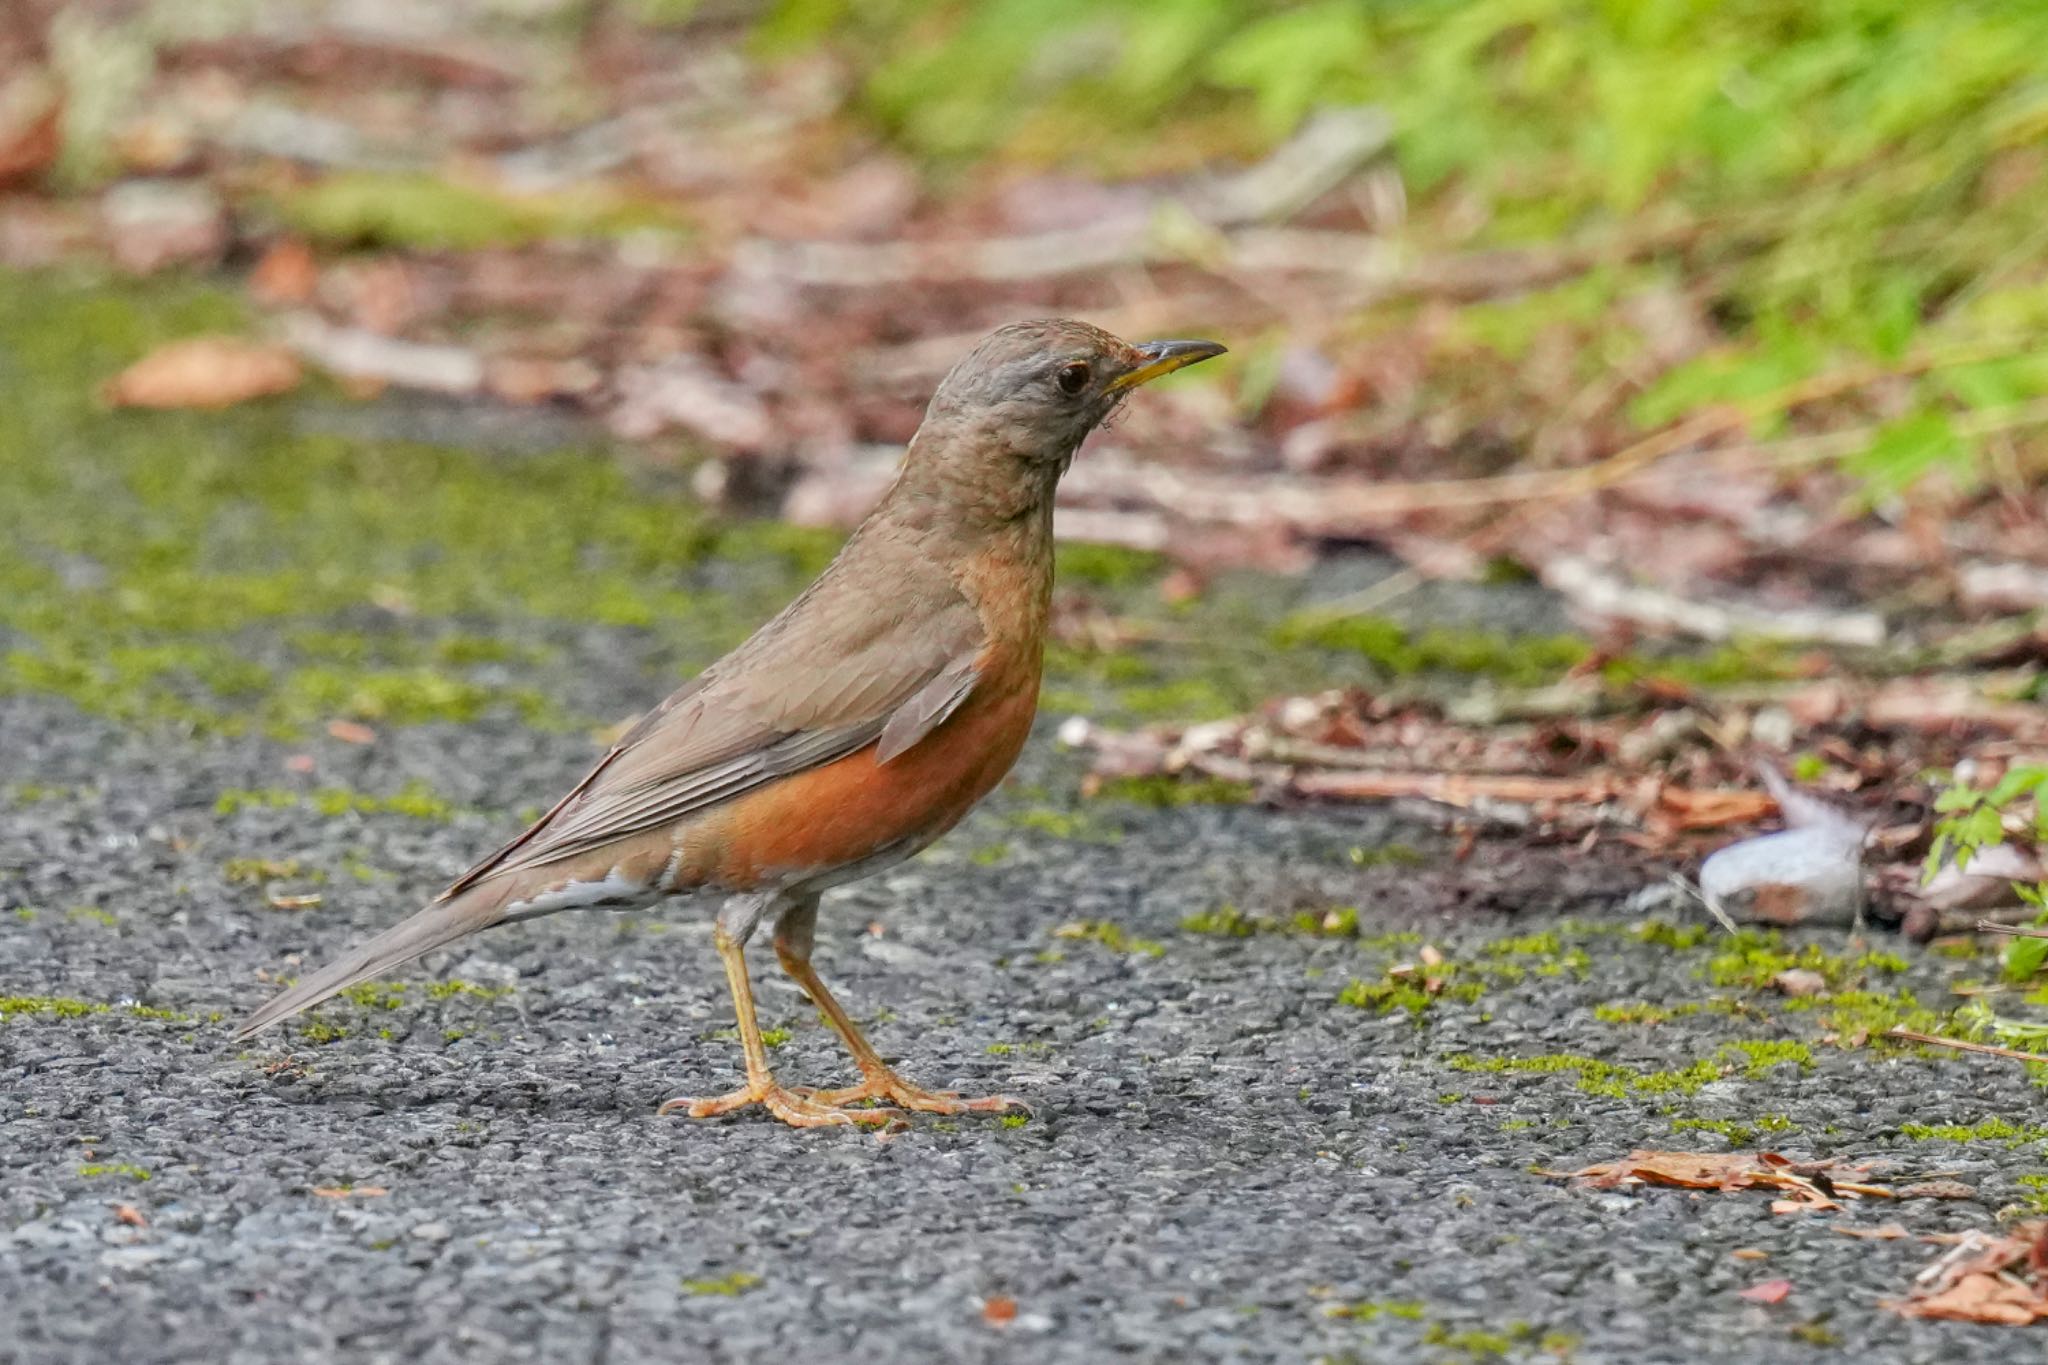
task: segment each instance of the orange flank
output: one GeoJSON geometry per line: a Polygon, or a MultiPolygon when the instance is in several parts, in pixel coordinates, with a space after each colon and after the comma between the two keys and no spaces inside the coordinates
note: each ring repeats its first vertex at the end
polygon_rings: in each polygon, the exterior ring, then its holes
{"type": "Polygon", "coordinates": [[[921,742],[888,763],[878,765],[873,744],[839,760],[757,790],[711,818],[720,829],[709,841],[725,852],[714,879],[727,886],[753,887],[790,873],[807,873],[861,863],[887,849],[908,853],[924,847],[949,830],[1004,777],[1021,750],[1036,712],[1036,671],[1026,676],[987,677],[952,716],[921,742]]]}

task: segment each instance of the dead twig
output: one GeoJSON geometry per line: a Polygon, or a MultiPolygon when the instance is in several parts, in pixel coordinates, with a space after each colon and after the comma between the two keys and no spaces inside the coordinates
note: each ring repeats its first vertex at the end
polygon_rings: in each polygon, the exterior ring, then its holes
{"type": "Polygon", "coordinates": [[[2048,1064],[2048,1055],[2027,1052],[2000,1046],[1922,1033],[1896,1026],[1886,1033],[1885,1037],[1916,1043],[1990,1055],[2031,1063],[2048,1064]]]}
{"type": "Polygon", "coordinates": [[[1979,919],[1975,924],[1976,931],[2017,937],[2038,938],[2048,938],[2048,927],[2044,927],[2013,925],[1990,919],[1979,919]]]}

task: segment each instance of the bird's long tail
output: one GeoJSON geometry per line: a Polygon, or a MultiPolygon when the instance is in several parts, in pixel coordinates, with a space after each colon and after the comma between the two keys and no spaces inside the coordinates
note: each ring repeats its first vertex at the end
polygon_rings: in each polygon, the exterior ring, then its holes
{"type": "Polygon", "coordinates": [[[353,985],[413,961],[438,948],[499,922],[505,917],[503,889],[487,881],[447,901],[431,904],[270,1000],[241,1023],[232,1036],[237,1042],[318,1004],[353,985]]]}

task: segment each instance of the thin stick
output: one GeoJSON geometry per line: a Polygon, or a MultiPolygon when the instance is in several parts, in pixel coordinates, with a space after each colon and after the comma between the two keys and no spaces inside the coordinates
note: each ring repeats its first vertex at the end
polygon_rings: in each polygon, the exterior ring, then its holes
{"type": "Polygon", "coordinates": [[[1905,1041],[1997,1056],[2024,1062],[2048,1064],[2048,1055],[2026,1052],[1994,1045],[1974,1042],[1921,1033],[1896,1026],[1883,1036],[1905,1041]]]}
{"type": "Polygon", "coordinates": [[[2035,938],[2048,938],[2048,927],[2037,927],[2012,925],[1987,919],[1980,919],[1975,926],[1977,931],[2020,937],[2035,938]]]}

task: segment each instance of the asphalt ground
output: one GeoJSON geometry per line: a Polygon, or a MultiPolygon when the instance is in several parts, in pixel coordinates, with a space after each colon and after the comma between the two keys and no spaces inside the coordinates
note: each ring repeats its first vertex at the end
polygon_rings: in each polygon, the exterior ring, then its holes
{"type": "MultiPolygon", "coordinates": [[[[1918,1234],[1988,1226],[2038,1192],[2040,1091],[2010,1062],[1830,1046],[1828,1012],[1796,1010],[1756,980],[1714,981],[1725,945],[1650,933],[1627,898],[1654,873],[1619,853],[1483,845],[1461,862],[1444,835],[1379,813],[1081,803],[1047,717],[1016,779],[927,856],[827,898],[818,964],[909,1077],[1024,1097],[1029,1116],[914,1120],[904,1132],[792,1131],[757,1114],[700,1122],[654,1115],[664,1097],[729,1089],[739,1069],[705,906],[561,916],[492,933],[238,1050],[226,1033],[275,983],[403,915],[572,780],[593,753],[590,738],[499,721],[393,729],[372,745],[177,739],[84,716],[57,698],[0,697],[0,1357],[10,1361],[1168,1360],[2011,1361],[2042,1349],[2026,1332],[1906,1320],[1883,1308],[1936,1249],[1840,1233],[1893,1221],[1918,1234]],[[1894,1180],[1949,1172],[1976,1197],[1853,1205],[1840,1214],[1774,1215],[1764,1194],[1589,1190],[1541,1175],[1649,1147],[1724,1151],[1732,1138],[1794,1154],[1892,1161],[1894,1180]],[[1435,996],[1387,968],[1422,960],[1418,934],[1442,953],[1435,996]],[[1780,1277],[1794,1286],[1778,1305],[1747,1303],[1738,1291],[1780,1277]],[[1270,932],[1215,933],[1230,906],[1270,932]],[[1968,1141],[1928,1137],[1913,1124],[1975,1129],[1968,1141]]],[[[1993,968],[1883,941],[1904,962],[1858,966],[1835,936],[1810,937],[1840,988],[1942,1001],[1949,983],[1993,968]]],[[[850,1073],[831,1036],[759,951],[763,1023],[788,1033],[772,1057],[790,1079],[835,1084],[850,1073]]],[[[600,715],[668,684],[617,664],[579,700],[600,715]]]]}

